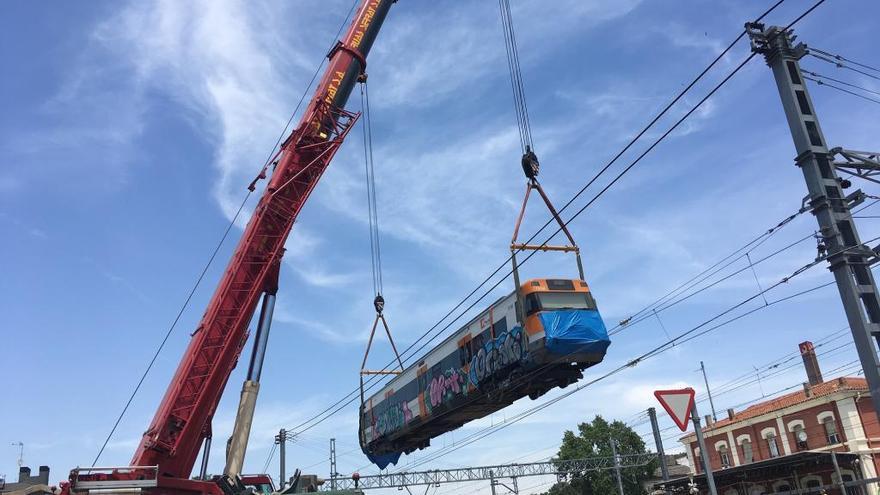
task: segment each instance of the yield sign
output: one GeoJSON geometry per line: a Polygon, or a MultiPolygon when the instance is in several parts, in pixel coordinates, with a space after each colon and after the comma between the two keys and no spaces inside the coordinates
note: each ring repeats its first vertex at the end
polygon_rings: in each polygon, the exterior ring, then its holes
{"type": "Polygon", "coordinates": [[[678,427],[683,431],[687,431],[690,413],[693,408],[695,392],[691,387],[682,389],[666,390],[657,390],[653,393],[678,427]]]}

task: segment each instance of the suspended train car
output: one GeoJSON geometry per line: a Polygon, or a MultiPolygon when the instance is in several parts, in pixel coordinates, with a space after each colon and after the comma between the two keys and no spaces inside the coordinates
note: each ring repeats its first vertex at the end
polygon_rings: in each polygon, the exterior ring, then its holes
{"type": "Polygon", "coordinates": [[[369,459],[382,469],[397,462],[401,454],[429,446],[430,439],[499,410],[525,396],[535,399],[555,387],[565,387],[581,378],[583,370],[602,361],[610,340],[586,281],[566,279],[533,279],[521,285],[525,324],[518,322],[516,292],[503,297],[420,359],[391,380],[379,391],[365,400],[361,407],[359,435],[362,449],[369,459]]]}

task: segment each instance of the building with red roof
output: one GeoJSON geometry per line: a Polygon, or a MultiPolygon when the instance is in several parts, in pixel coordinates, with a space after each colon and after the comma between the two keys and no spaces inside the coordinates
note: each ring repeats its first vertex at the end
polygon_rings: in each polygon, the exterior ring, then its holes
{"type": "MultiPolygon", "coordinates": [[[[840,467],[843,482],[876,478],[880,468],[880,455],[875,460],[874,451],[880,453],[880,426],[868,392],[866,380],[859,377],[841,377],[823,381],[812,342],[805,342],[799,345],[809,381],[804,384],[803,389],[757,403],[739,412],[729,409],[726,418],[713,422],[710,415],[705,418],[703,432],[713,473],[717,473],[773,459],[776,466],[786,457],[806,452],[828,454],[828,462],[799,473],[787,473],[784,477],[772,480],[750,480],[733,489],[724,490],[719,486],[718,495],[765,493],[806,490],[840,483],[830,459],[830,452],[859,454],[854,464],[840,467]]],[[[684,444],[690,465],[697,476],[704,472],[696,435],[692,432],[679,440],[684,444]]],[[[866,494],[873,495],[878,493],[875,482],[867,486],[866,494]]]]}

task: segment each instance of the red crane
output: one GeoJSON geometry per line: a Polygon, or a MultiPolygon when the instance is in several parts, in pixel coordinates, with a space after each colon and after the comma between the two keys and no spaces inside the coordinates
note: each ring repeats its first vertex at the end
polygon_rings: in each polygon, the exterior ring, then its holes
{"type": "MultiPolygon", "coordinates": [[[[78,478],[72,477],[72,490],[85,490],[91,482],[129,479],[146,476],[144,472],[133,467],[159,467],[155,470],[156,486],[147,488],[153,493],[222,493],[215,483],[189,479],[201,445],[210,434],[211,421],[228,379],[237,362],[248,335],[247,330],[261,295],[275,293],[278,272],[286,241],[297,216],[359,115],[345,110],[344,106],[356,83],[365,77],[366,57],[394,0],[363,0],[345,35],[328,54],[329,63],[297,127],[283,143],[270,163],[274,164],[274,171],[201,320],[155,415],[132,459],[132,468],[99,475],[80,474],[78,478]]],[[[266,178],[265,167],[258,178],[266,178]]]]}

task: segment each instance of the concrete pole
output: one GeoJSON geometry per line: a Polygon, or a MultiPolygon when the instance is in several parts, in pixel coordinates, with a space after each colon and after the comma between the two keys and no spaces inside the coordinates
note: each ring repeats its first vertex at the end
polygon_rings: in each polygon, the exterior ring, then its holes
{"type": "Polygon", "coordinates": [[[710,405],[712,412],[713,421],[717,422],[718,420],[713,400],[711,393],[711,390],[709,386],[705,369],[704,362],[700,361],[701,370],[703,375],[704,381],[706,388],[710,405]]]}
{"type": "Polygon", "coordinates": [[[279,490],[283,490],[286,484],[285,469],[286,471],[286,450],[287,430],[281,428],[277,437],[279,444],[279,461],[280,473],[279,471],[280,486],[279,490]]]}
{"type": "Polygon", "coordinates": [[[336,490],[336,478],[337,474],[336,469],[336,457],[335,442],[335,438],[330,438],[330,468],[331,486],[331,490],[336,490]]]}
{"type": "Polygon", "coordinates": [[[494,476],[494,472],[495,471],[491,470],[489,471],[490,477],[490,483],[491,493],[492,495],[496,495],[495,485],[496,483],[494,476]]]}
{"type": "Polygon", "coordinates": [[[696,403],[694,403],[691,410],[691,414],[703,464],[710,495],[717,495],[717,490],[715,484],[710,460],[703,436],[701,426],[700,417],[696,407],[696,403]]]}
{"type": "Polygon", "coordinates": [[[648,408],[648,413],[652,427],[653,434],[658,454],[663,481],[669,481],[669,476],[668,467],[666,463],[665,454],[659,429],[655,408],[648,408]]]}
{"type": "Polygon", "coordinates": [[[613,436],[610,440],[612,450],[614,467],[615,474],[619,492],[619,495],[624,495],[623,484],[622,486],[621,470],[616,448],[616,442],[613,436]]]}

